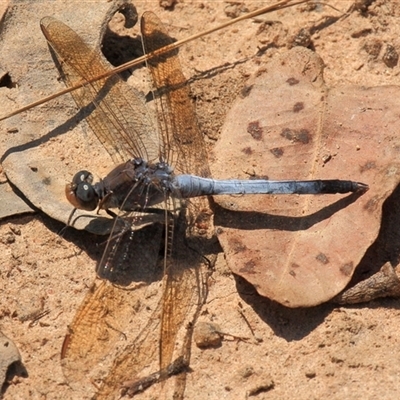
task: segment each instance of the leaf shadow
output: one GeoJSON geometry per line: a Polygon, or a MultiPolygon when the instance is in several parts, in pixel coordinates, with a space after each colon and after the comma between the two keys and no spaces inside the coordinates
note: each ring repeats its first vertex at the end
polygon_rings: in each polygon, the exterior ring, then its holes
{"type": "Polygon", "coordinates": [[[364,256],[357,267],[348,287],[350,287],[359,282],[368,278],[378,272],[386,262],[390,262],[393,267],[399,264],[400,260],[400,185],[398,185],[392,193],[387,197],[382,206],[382,211],[381,224],[377,238],[367,250],[364,256]]]}
{"type": "Polygon", "coordinates": [[[237,292],[244,302],[250,306],[256,313],[261,320],[265,323],[273,330],[274,334],[284,339],[289,342],[294,341],[299,341],[311,333],[315,329],[324,322],[325,319],[336,306],[330,303],[325,303],[316,307],[304,308],[289,308],[262,296],[258,294],[255,288],[243,278],[234,275],[236,283],[237,292]]]}

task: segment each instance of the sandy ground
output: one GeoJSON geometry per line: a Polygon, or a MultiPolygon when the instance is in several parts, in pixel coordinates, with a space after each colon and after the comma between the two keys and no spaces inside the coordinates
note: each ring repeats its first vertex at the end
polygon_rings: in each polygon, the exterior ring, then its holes
{"type": "MultiPolygon", "coordinates": [[[[288,309],[259,296],[249,284],[231,274],[220,253],[210,285],[208,299],[201,316],[202,320],[218,323],[222,331],[228,333],[219,347],[202,350],[193,345],[191,367],[188,377],[185,399],[292,399],[349,399],[370,398],[391,399],[399,397],[400,362],[399,303],[397,299],[386,299],[359,306],[338,307],[328,304],[308,309],[288,309]]],[[[399,3],[387,0],[365,1],[330,1],[342,11],[355,7],[347,17],[338,19],[339,13],[325,7],[321,10],[302,6],[265,17],[278,23],[263,23],[261,17],[255,21],[248,21],[192,43],[180,52],[186,77],[194,77],[192,85],[200,127],[210,147],[218,137],[225,115],[249,76],[275,56],[286,51],[294,42],[304,36],[297,33],[305,27],[311,30],[310,44],[325,62],[325,80],[329,86],[353,84],[369,86],[396,85],[399,70],[394,53],[400,50],[399,3]],[[255,56],[260,48],[264,50],[261,55],[255,56]]],[[[68,229],[63,236],[58,235],[64,225],[39,212],[27,215],[10,217],[0,223],[0,328],[19,348],[26,373],[13,376],[3,395],[4,399],[80,399],[66,383],[60,365],[60,350],[67,328],[94,278],[94,268],[102,250],[95,246],[104,239],[85,232],[68,229]]],[[[241,3],[184,1],[177,3],[173,9],[165,10],[153,1],[136,3],[139,13],[149,9],[156,11],[175,37],[181,38],[238,15],[243,11],[256,9],[261,3],[246,1],[241,3]]],[[[137,397],[145,399],[157,398],[157,387],[137,397]]],[[[51,2],[43,2],[43,13],[38,18],[51,13],[51,2]]]]}

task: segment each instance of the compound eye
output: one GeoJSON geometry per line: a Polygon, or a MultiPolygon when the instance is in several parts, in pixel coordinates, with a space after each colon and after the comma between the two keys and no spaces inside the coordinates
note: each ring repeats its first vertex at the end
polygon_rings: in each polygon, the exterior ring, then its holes
{"type": "Polygon", "coordinates": [[[90,184],[93,179],[92,175],[86,171],[81,171],[74,176],[72,183],[66,185],[65,191],[68,201],[76,208],[88,211],[94,211],[98,205],[99,199],[94,187],[90,184]]]}
{"type": "Polygon", "coordinates": [[[82,170],[75,174],[72,180],[72,183],[78,186],[80,183],[85,182],[91,184],[93,183],[93,176],[90,172],[86,170],[82,170]]]}
{"type": "Polygon", "coordinates": [[[77,198],[78,198],[84,203],[92,203],[96,196],[93,186],[87,183],[80,183],[77,187],[75,193],[77,198]]]}

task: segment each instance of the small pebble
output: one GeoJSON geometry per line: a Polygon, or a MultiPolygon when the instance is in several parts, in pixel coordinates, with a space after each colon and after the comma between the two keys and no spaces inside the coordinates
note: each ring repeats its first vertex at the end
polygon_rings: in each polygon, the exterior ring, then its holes
{"type": "Polygon", "coordinates": [[[196,344],[199,348],[203,348],[214,347],[220,346],[223,338],[220,327],[216,324],[208,322],[200,322],[196,324],[194,331],[194,340],[196,344]]]}
{"type": "Polygon", "coordinates": [[[305,371],[305,375],[306,377],[311,379],[316,377],[316,372],[311,370],[306,372],[305,371]]]}

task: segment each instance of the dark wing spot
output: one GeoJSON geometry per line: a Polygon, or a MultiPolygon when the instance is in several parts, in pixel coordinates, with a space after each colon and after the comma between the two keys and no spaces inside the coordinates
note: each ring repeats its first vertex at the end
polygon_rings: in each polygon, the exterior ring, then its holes
{"type": "Polygon", "coordinates": [[[318,261],[325,265],[329,263],[329,260],[327,256],[323,253],[319,253],[316,257],[317,261],[318,261]]]}
{"type": "Polygon", "coordinates": [[[376,163],[373,161],[367,161],[364,165],[360,167],[360,172],[362,173],[369,170],[377,168],[376,167],[376,163]]]}
{"type": "Polygon", "coordinates": [[[252,151],[251,147],[246,147],[241,150],[244,154],[249,155],[251,155],[253,153],[253,149],[252,151]]]}
{"type": "Polygon", "coordinates": [[[282,148],[277,147],[277,148],[270,149],[270,152],[277,158],[279,158],[283,156],[284,152],[282,148]]]}
{"type": "Polygon", "coordinates": [[[293,112],[295,112],[295,113],[299,112],[304,109],[304,103],[302,102],[298,102],[294,104],[293,108],[293,112]]]}
{"type": "Polygon", "coordinates": [[[291,86],[295,85],[299,83],[299,79],[298,81],[297,79],[292,77],[292,78],[287,79],[287,81],[286,82],[291,86]]]}
{"type": "Polygon", "coordinates": [[[254,139],[258,141],[262,139],[263,134],[263,130],[259,123],[259,121],[253,121],[248,124],[247,131],[254,139]]]}
{"type": "Polygon", "coordinates": [[[340,267],[340,271],[346,276],[351,276],[353,271],[353,262],[350,262],[345,264],[340,267]]]}

